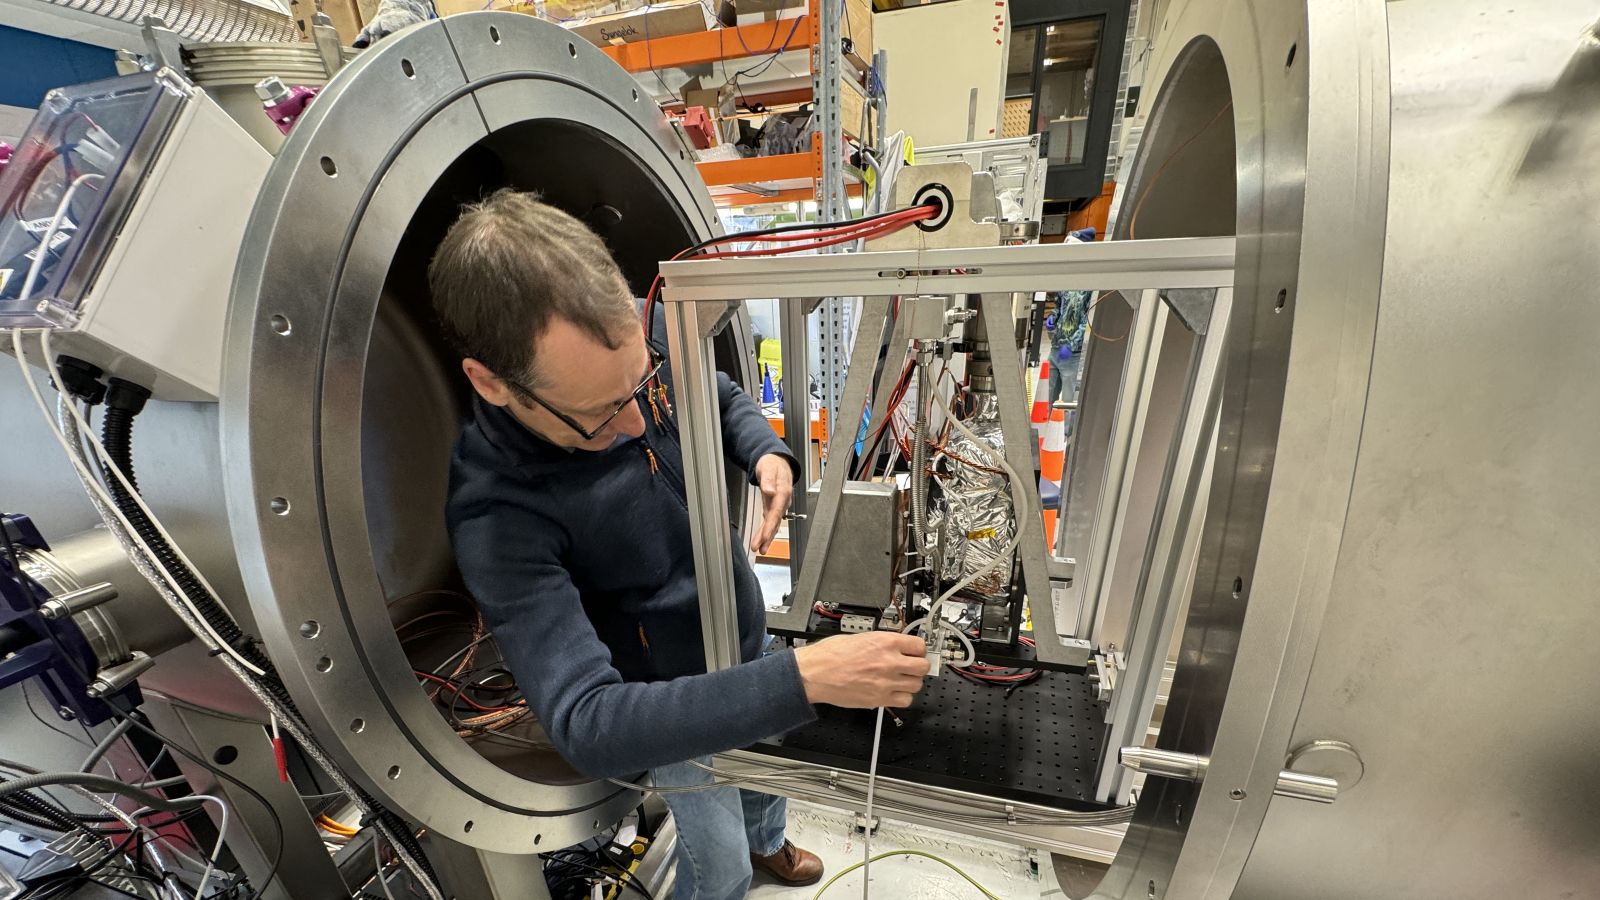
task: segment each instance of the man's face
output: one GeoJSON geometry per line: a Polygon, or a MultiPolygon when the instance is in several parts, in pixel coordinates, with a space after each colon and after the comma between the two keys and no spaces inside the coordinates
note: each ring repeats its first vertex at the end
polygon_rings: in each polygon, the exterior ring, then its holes
{"type": "Polygon", "coordinates": [[[462,366],[478,393],[491,403],[507,408],[518,420],[551,443],[568,448],[600,451],[612,445],[618,436],[637,437],[644,432],[643,414],[633,399],[637,388],[651,369],[651,358],[640,330],[633,328],[615,350],[566,320],[556,319],[535,343],[534,358],[538,360],[539,384],[527,386],[537,399],[493,373],[476,360],[466,359],[462,366]],[[561,416],[595,436],[588,440],[561,416]]]}

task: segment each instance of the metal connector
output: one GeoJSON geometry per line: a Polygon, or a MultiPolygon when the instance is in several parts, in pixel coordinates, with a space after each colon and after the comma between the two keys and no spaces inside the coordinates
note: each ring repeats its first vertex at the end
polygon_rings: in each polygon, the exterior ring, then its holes
{"type": "Polygon", "coordinates": [[[40,605],[39,613],[42,618],[53,621],[68,618],[75,614],[95,607],[118,597],[118,592],[110,582],[102,582],[55,596],[40,605]]]}
{"type": "Polygon", "coordinates": [[[876,630],[877,622],[875,618],[871,616],[856,614],[843,614],[839,621],[839,628],[841,633],[864,633],[876,630]]]}
{"type": "Polygon", "coordinates": [[[84,692],[92,698],[100,699],[117,692],[130,684],[155,664],[154,659],[141,651],[133,651],[129,660],[120,664],[100,670],[84,692]]]}

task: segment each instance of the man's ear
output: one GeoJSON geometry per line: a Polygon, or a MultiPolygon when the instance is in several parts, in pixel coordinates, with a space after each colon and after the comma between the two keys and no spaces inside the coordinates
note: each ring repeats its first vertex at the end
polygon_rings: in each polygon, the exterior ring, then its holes
{"type": "Polygon", "coordinates": [[[485,365],[473,358],[464,358],[462,362],[462,368],[474,389],[486,402],[499,407],[506,407],[511,403],[512,397],[510,389],[485,365]]]}

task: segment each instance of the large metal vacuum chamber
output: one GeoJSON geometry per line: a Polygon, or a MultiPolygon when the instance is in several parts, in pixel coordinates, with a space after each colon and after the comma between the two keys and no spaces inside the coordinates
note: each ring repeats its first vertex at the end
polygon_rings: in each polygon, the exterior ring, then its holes
{"type": "MultiPolygon", "coordinates": [[[[1097,896],[1117,899],[1583,896],[1600,880],[1591,824],[1599,777],[1584,760],[1600,725],[1585,709],[1589,634],[1600,630],[1596,394],[1600,308],[1586,299],[1596,281],[1600,50],[1592,8],[1558,0],[1519,10],[1485,2],[1174,0],[1153,50],[1148,122],[1117,213],[1116,239],[1233,238],[1232,309],[1200,410],[1214,427],[1214,453],[1156,455],[1128,470],[1150,502],[1124,607],[1090,617],[1082,641],[1152,630],[1141,572],[1174,563],[1173,516],[1161,514],[1162,491],[1179,474],[1195,518],[1192,588],[1164,611],[1178,635],[1175,672],[1155,748],[1202,761],[1190,778],[1146,777],[1133,823],[1097,896]],[[1273,796],[1284,769],[1336,779],[1332,805],[1273,796]]],[[[428,322],[423,269],[459,204],[501,184],[536,190],[599,228],[640,291],[663,259],[717,227],[704,187],[648,97],[598,50],[530,17],[474,13],[419,27],[364,52],[330,83],[278,153],[258,196],[209,200],[254,205],[230,302],[220,403],[155,402],[139,423],[140,480],[150,500],[250,632],[260,635],[317,734],[364,787],[448,840],[497,856],[568,845],[610,824],[638,795],[578,778],[551,755],[463,743],[418,689],[392,626],[429,592],[457,587],[442,521],[445,463],[467,390],[428,322]]],[[[97,521],[10,370],[0,372],[0,411],[17,464],[0,472],[0,499],[33,517],[54,542],[90,529],[97,521]]],[[[144,680],[207,754],[233,738],[180,710],[226,710],[259,733],[259,718],[191,642],[161,655],[144,680]]],[[[127,581],[126,599],[105,609],[158,646],[174,640],[149,628],[158,601],[90,535],[66,543],[85,580],[127,581]]],[[[1119,351],[1090,350],[1082,422],[1122,395],[1119,351]]],[[[752,384],[749,330],[741,324],[720,331],[715,362],[752,384]]],[[[969,826],[951,816],[955,829],[1005,836],[1006,824],[969,826]]]]}

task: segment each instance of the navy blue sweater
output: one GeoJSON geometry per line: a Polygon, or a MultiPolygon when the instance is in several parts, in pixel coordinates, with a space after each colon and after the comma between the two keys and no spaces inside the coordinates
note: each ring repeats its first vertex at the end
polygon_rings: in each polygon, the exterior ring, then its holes
{"type": "MultiPolygon", "coordinates": [[[[732,669],[706,674],[680,446],[673,417],[658,425],[642,399],[646,434],[599,452],[562,449],[543,440],[505,410],[478,400],[453,453],[448,521],[458,565],[509,666],[555,746],[576,769],[592,777],[627,776],[660,765],[749,745],[814,720],[792,651],[764,655],[765,617],[760,587],[736,528],[730,553],[733,560],[743,661],[732,669]]],[[[726,460],[749,473],[766,453],[792,457],[749,396],[721,374],[718,384],[726,460]]]]}

